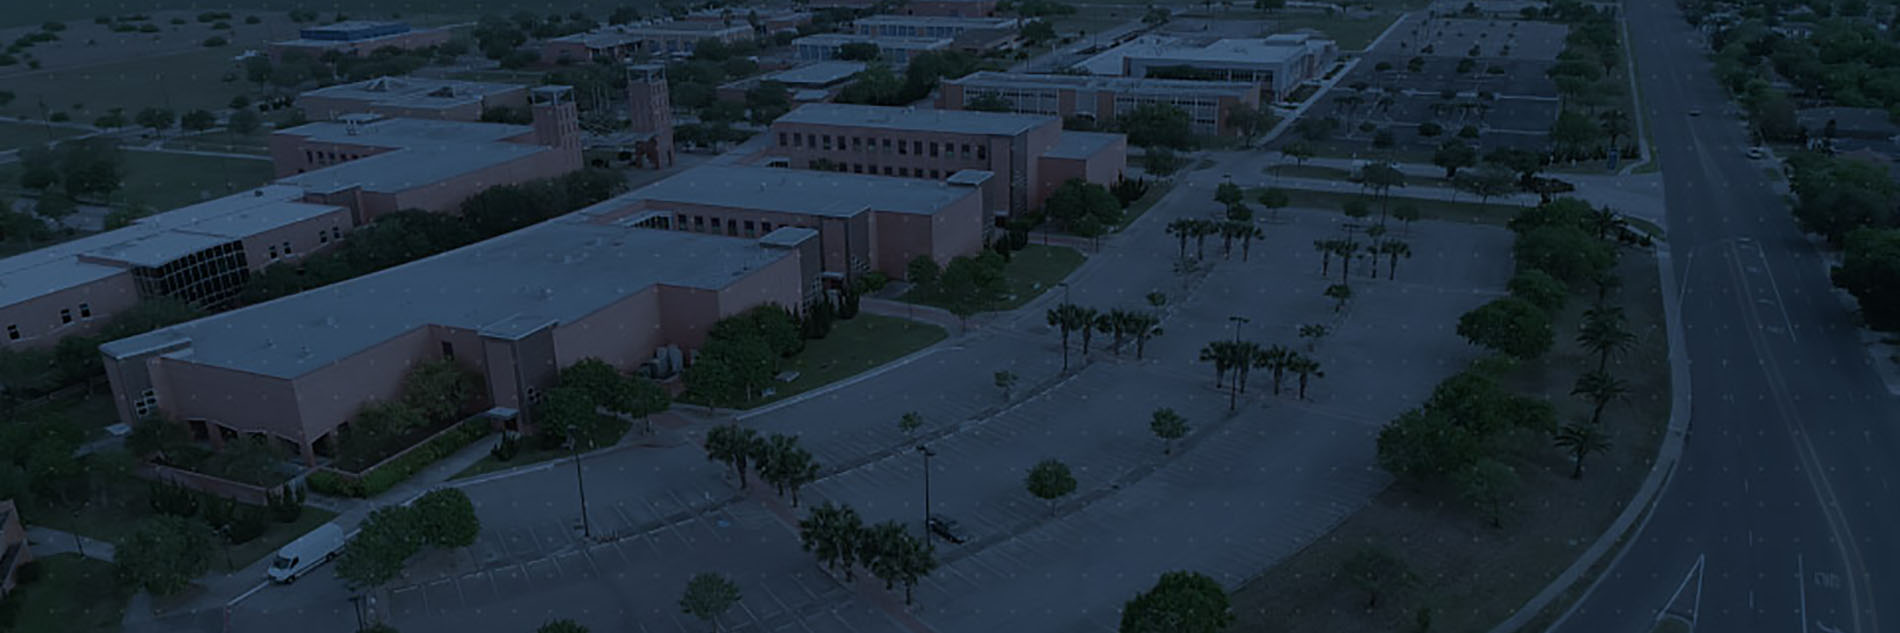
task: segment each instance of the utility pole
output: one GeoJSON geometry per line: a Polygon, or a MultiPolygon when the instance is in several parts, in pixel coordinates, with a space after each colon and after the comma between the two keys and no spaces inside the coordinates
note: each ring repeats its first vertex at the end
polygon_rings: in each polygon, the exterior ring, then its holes
{"type": "Polygon", "coordinates": [[[931,505],[930,496],[930,458],[937,454],[926,445],[919,445],[916,450],[923,456],[924,464],[924,512],[925,520],[923,526],[923,537],[927,543],[930,538],[929,525],[931,505]]]}
{"type": "Polygon", "coordinates": [[[575,467],[578,495],[579,493],[580,510],[584,537],[591,539],[591,526],[587,511],[581,455],[578,450],[580,441],[577,432],[577,427],[573,425],[568,425],[568,433],[569,445],[572,452],[575,467]]]}

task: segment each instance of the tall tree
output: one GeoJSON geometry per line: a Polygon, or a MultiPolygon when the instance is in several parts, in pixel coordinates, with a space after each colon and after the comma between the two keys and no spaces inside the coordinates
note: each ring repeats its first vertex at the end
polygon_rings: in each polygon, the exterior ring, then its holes
{"type": "Polygon", "coordinates": [[[1171,221],[1166,227],[1166,232],[1178,238],[1178,258],[1185,259],[1185,251],[1188,239],[1195,235],[1197,221],[1189,218],[1182,218],[1171,221]]]}
{"type": "Polygon", "coordinates": [[[1092,326],[1086,309],[1074,304],[1064,303],[1048,311],[1046,315],[1046,324],[1059,329],[1064,371],[1068,370],[1068,349],[1067,345],[1070,333],[1085,330],[1092,326]]]}
{"type": "Polygon", "coordinates": [[[1531,359],[1541,355],[1551,347],[1553,339],[1549,318],[1541,309],[1521,299],[1507,297],[1490,302],[1461,316],[1457,326],[1457,333],[1474,344],[1521,359],[1531,359]]]}
{"type": "Polygon", "coordinates": [[[457,488],[441,488],[422,495],[412,504],[413,524],[423,543],[444,548],[461,548],[473,545],[479,536],[480,521],[472,502],[465,492],[457,488]]]}
{"type": "Polygon", "coordinates": [[[1400,258],[1411,258],[1412,252],[1408,242],[1397,240],[1385,240],[1378,243],[1376,249],[1387,257],[1388,269],[1388,279],[1395,279],[1397,263],[1400,258]]]}
{"type": "Polygon", "coordinates": [[[678,603],[682,612],[712,624],[715,631],[719,630],[718,617],[740,601],[741,592],[737,584],[720,574],[709,572],[695,574],[688,582],[678,603]]]}
{"type": "Polygon", "coordinates": [[[1025,478],[1025,487],[1032,495],[1049,502],[1052,514],[1057,500],[1074,492],[1077,487],[1077,482],[1067,465],[1060,461],[1052,459],[1046,459],[1037,463],[1030,469],[1025,478]]]}
{"type": "Polygon", "coordinates": [[[1609,403],[1627,397],[1630,389],[1627,382],[1612,375],[1606,370],[1598,369],[1583,374],[1579,377],[1571,393],[1585,397],[1592,405],[1591,425],[1600,424],[1602,414],[1609,403]]]}
{"type": "Polygon", "coordinates": [[[141,519],[130,534],[116,544],[115,564],[117,573],[122,581],[157,595],[169,595],[184,589],[195,579],[210,570],[214,535],[205,523],[191,518],[161,515],[141,519]]]}
{"type": "Polygon", "coordinates": [[[1574,458],[1573,472],[1570,478],[1581,479],[1584,461],[1588,455],[1609,451],[1612,445],[1610,438],[1597,423],[1577,424],[1573,423],[1565,426],[1558,430],[1553,438],[1555,446],[1564,450],[1574,458]]]}
{"type": "Polygon", "coordinates": [[[835,570],[842,566],[847,581],[852,580],[865,530],[861,519],[854,509],[827,502],[813,508],[799,524],[801,543],[805,551],[814,552],[820,562],[830,569],[835,570]]]}
{"type": "Polygon", "coordinates": [[[1306,399],[1310,378],[1324,378],[1321,362],[1308,356],[1296,353],[1288,357],[1286,361],[1286,371],[1297,376],[1298,380],[1298,398],[1306,399]]]}
{"type": "Polygon", "coordinates": [[[708,430],[705,440],[705,449],[708,459],[729,466],[740,480],[742,489],[747,488],[749,483],[747,476],[748,466],[757,452],[761,441],[756,430],[740,426],[736,423],[730,423],[708,430]]]}
{"type": "Polygon", "coordinates": [[[1234,621],[1227,595],[1218,582],[1203,574],[1185,571],[1174,571],[1163,574],[1154,587],[1130,600],[1123,607],[1119,633],[1219,633],[1234,621]]]}
{"type": "Polygon", "coordinates": [[[1185,418],[1170,408],[1162,408],[1156,410],[1151,414],[1150,429],[1156,436],[1164,441],[1164,455],[1171,455],[1172,446],[1173,442],[1185,436],[1190,429],[1185,418]]]}
{"type": "Polygon", "coordinates": [[[1431,160],[1433,164],[1446,170],[1446,180],[1452,180],[1456,178],[1458,170],[1476,165],[1478,157],[1478,151],[1473,145],[1456,140],[1447,140],[1439,145],[1435,151],[1431,160]]]}
{"type": "Polygon", "coordinates": [[[1635,344],[1635,335],[1628,331],[1624,314],[1621,308],[1611,306],[1586,309],[1583,323],[1576,338],[1577,342],[1586,350],[1598,356],[1597,371],[1607,370],[1607,362],[1611,356],[1625,352],[1635,344]]]}
{"type": "Polygon", "coordinates": [[[1458,475],[1457,480],[1461,496],[1484,512],[1494,527],[1501,528],[1504,509],[1514,496],[1519,486],[1519,480],[1514,469],[1503,463],[1490,458],[1482,458],[1458,475]]]}
{"type": "Polygon", "coordinates": [[[1133,312],[1128,315],[1125,325],[1129,336],[1135,341],[1138,361],[1143,358],[1146,343],[1152,338],[1163,334],[1160,317],[1156,314],[1147,312],[1133,312]]]}
{"type": "Polygon", "coordinates": [[[1277,187],[1267,187],[1258,195],[1257,200],[1262,206],[1268,210],[1271,218],[1276,219],[1278,210],[1290,205],[1290,197],[1286,191],[1277,187]]]}

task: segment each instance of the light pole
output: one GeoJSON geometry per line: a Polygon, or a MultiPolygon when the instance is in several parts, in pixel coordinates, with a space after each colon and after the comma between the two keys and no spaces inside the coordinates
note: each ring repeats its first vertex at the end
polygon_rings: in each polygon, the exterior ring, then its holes
{"type": "Polygon", "coordinates": [[[1065,281],[1062,282],[1057,282],[1057,285],[1063,289],[1064,295],[1063,304],[1069,304],[1070,302],[1069,284],[1065,281]]]}
{"type": "Polygon", "coordinates": [[[1240,337],[1240,330],[1242,325],[1251,321],[1247,317],[1237,316],[1228,316],[1228,320],[1234,324],[1234,342],[1238,344],[1240,337]]]}
{"type": "Polygon", "coordinates": [[[930,496],[930,458],[937,454],[926,445],[919,445],[916,450],[923,456],[924,462],[924,512],[925,520],[923,526],[923,535],[927,543],[929,539],[929,523],[931,507],[930,496]]]}
{"type": "Polygon", "coordinates": [[[588,515],[585,494],[583,471],[578,447],[580,443],[576,425],[569,425],[567,429],[570,448],[572,452],[575,469],[584,537],[591,539],[591,527],[588,515]]]}
{"type": "Polygon", "coordinates": [[[359,593],[350,597],[349,600],[353,605],[354,610],[357,622],[357,630],[362,631],[365,627],[363,604],[363,595],[359,593]]]}

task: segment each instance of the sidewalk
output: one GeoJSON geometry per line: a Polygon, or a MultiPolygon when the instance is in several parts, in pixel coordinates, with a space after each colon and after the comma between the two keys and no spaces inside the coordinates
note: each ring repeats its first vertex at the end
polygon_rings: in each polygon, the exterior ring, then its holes
{"type": "Polygon", "coordinates": [[[35,556],[43,557],[50,555],[66,553],[78,553],[86,557],[112,563],[116,554],[112,544],[86,537],[82,537],[56,529],[30,524],[26,529],[27,539],[35,556]]]}

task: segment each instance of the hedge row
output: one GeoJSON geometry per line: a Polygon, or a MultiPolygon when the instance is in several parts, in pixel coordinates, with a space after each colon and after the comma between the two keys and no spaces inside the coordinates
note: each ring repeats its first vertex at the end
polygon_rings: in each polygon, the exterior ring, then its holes
{"type": "Polygon", "coordinates": [[[484,414],[460,422],[448,432],[437,435],[412,450],[357,477],[353,477],[328,470],[321,470],[310,474],[307,481],[309,488],[325,495],[365,498],[382,493],[413,476],[423,469],[486,436],[491,431],[491,419],[484,414]]]}

